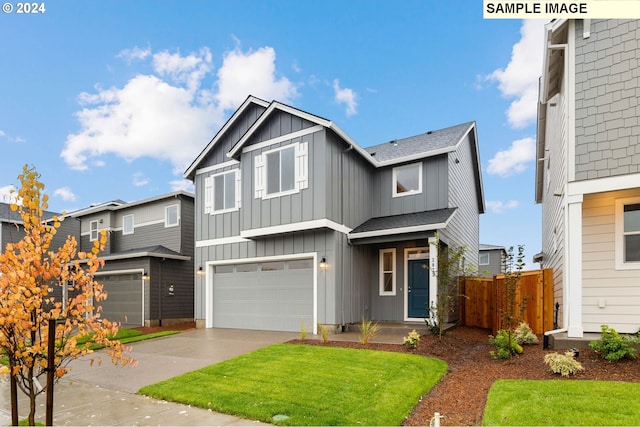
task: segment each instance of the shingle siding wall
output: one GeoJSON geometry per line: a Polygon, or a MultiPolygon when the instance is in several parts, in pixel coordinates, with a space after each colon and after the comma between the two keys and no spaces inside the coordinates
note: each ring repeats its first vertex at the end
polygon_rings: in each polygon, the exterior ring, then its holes
{"type": "Polygon", "coordinates": [[[640,72],[638,67],[640,28],[637,20],[591,20],[590,38],[583,38],[583,20],[577,20],[575,27],[575,82],[576,94],[575,98],[576,146],[576,181],[636,173],[640,171],[640,146],[638,145],[640,133],[638,94],[640,72]]]}

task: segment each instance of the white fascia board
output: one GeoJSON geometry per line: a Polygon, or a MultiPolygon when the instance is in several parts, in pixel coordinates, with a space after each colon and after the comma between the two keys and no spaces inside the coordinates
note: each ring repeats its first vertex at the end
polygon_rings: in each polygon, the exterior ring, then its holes
{"type": "Polygon", "coordinates": [[[634,174],[624,175],[579,181],[569,182],[567,186],[567,195],[580,195],[598,193],[602,192],[624,190],[629,189],[640,188],[640,173],[636,173],[634,174]]]}
{"type": "Polygon", "coordinates": [[[230,167],[237,165],[239,165],[240,162],[234,159],[228,161],[210,166],[200,169],[198,169],[194,174],[198,175],[230,167]]]}
{"type": "Polygon", "coordinates": [[[430,224],[415,226],[398,228],[378,230],[349,234],[349,240],[364,238],[375,237],[379,237],[391,235],[395,235],[428,231],[434,230],[438,230],[446,228],[448,221],[444,223],[430,224]]]}
{"type": "Polygon", "coordinates": [[[138,273],[142,274],[144,273],[144,269],[140,268],[136,268],[134,269],[130,269],[114,270],[108,271],[100,270],[94,273],[94,276],[99,276],[117,274],[133,274],[138,273]]]}
{"type": "Polygon", "coordinates": [[[216,134],[214,137],[183,174],[183,179],[189,179],[189,176],[192,175],[197,168],[199,164],[213,148],[219,140],[241,115],[250,104],[257,104],[266,108],[270,105],[268,102],[250,95],[233,115],[216,134]]]}
{"type": "Polygon", "coordinates": [[[147,257],[162,258],[180,260],[187,261],[192,259],[188,256],[152,252],[146,251],[145,252],[129,253],[125,254],[107,255],[99,257],[105,261],[125,259],[147,257]]]}
{"type": "Polygon", "coordinates": [[[202,240],[196,241],[196,248],[200,248],[212,246],[216,246],[220,245],[238,243],[242,243],[250,241],[250,239],[245,238],[238,236],[231,236],[231,237],[212,239],[202,240]]]}
{"type": "Polygon", "coordinates": [[[347,234],[352,230],[347,227],[327,219],[320,219],[318,220],[306,221],[288,224],[241,231],[240,236],[244,238],[252,238],[271,235],[279,234],[323,228],[328,228],[344,234],[347,234]]]}
{"type": "MultiPolygon", "coordinates": [[[[271,145],[296,138],[306,136],[306,135],[321,131],[325,128],[321,125],[317,125],[315,126],[287,134],[255,144],[242,148],[242,153],[246,153],[252,151],[268,147],[271,145]]],[[[238,162],[235,159],[234,162],[238,162]]]]}

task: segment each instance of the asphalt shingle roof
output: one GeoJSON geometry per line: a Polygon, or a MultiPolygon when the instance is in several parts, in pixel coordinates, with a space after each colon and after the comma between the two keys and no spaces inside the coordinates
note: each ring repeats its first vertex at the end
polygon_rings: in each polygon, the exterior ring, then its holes
{"type": "Polygon", "coordinates": [[[445,223],[453,214],[457,208],[446,208],[434,210],[389,216],[372,218],[352,230],[350,234],[354,234],[366,232],[421,226],[435,225],[445,223]]]}
{"type": "MultiPolygon", "coordinates": [[[[22,218],[18,210],[14,212],[10,208],[10,204],[2,202],[0,202],[0,221],[7,222],[15,222],[22,223],[22,218]]],[[[43,216],[41,217],[45,220],[51,219],[53,217],[60,214],[48,211],[43,211],[43,216]]]]}
{"type": "Polygon", "coordinates": [[[422,134],[385,143],[365,148],[368,153],[372,155],[375,160],[381,162],[411,156],[418,154],[425,154],[455,147],[469,129],[473,122],[465,123],[443,129],[427,132],[422,134]]]}

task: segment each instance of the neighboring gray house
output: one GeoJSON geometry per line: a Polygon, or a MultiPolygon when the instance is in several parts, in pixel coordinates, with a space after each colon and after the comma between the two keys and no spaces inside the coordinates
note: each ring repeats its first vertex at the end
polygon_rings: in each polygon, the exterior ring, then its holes
{"type": "Polygon", "coordinates": [[[102,316],[111,321],[116,321],[128,326],[144,326],[169,325],[193,320],[194,302],[193,298],[194,286],[194,199],[193,195],[182,191],[130,203],[117,200],[69,213],[70,217],[80,221],[80,251],[90,250],[100,231],[106,229],[109,233],[107,247],[99,256],[105,260],[105,265],[96,275],[98,281],[103,284],[109,296],[102,304],[103,309],[102,316]]]}
{"type": "Polygon", "coordinates": [[[479,249],[478,272],[481,276],[493,276],[504,273],[504,268],[503,259],[506,254],[506,250],[503,246],[499,246],[483,244],[479,244],[479,249]]]}
{"type": "Polygon", "coordinates": [[[566,20],[562,19],[546,24],[544,66],[540,86],[535,194],[536,202],[542,204],[543,246],[539,259],[545,268],[554,268],[555,299],[560,305],[559,325],[571,337],[582,337],[584,332],[599,332],[603,323],[621,332],[636,333],[640,327],[640,133],[638,96],[640,89],[639,63],[640,59],[640,20],[566,20]]]}
{"type": "Polygon", "coordinates": [[[300,331],[303,324],[315,333],[319,323],[338,331],[365,318],[380,321],[413,321],[423,325],[427,305],[435,300],[437,271],[428,267],[437,265],[435,232],[444,243],[466,245],[474,256],[469,261],[477,265],[479,216],[485,209],[475,122],[471,122],[367,148],[360,147],[333,122],[275,101],[269,102],[249,96],[183,174],[195,184],[196,235],[195,266],[206,274],[196,276],[195,317],[198,327],[245,328],[263,330],[300,331]]]}

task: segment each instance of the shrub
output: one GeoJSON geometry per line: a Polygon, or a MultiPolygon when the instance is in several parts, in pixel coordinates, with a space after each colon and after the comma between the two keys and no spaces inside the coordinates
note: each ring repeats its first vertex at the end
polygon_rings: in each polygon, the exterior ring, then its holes
{"type": "Polygon", "coordinates": [[[539,341],[537,336],[533,332],[529,325],[524,321],[519,324],[519,326],[515,329],[514,333],[518,344],[538,344],[539,341]]]}
{"type": "Polygon", "coordinates": [[[415,329],[410,332],[408,336],[403,338],[404,340],[404,345],[409,349],[416,349],[418,345],[420,340],[420,336],[416,331],[415,329]]]}
{"type": "Polygon", "coordinates": [[[495,347],[497,351],[491,351],[490,354],[493,359],[507,359],[516,354],[520,354],[524,351],[522,347],[516,340],[515,334],[511,333],[511,334],[506,330],[502,329],[497,332],[496,336],[489,336],[489,343],[495,347]]]}
{"type": "Polygon", "coordinates": [[[300,336],[300,340],[304,342],[306,340],[307,334],[307,328],[304,322],[304,320],[302,320],[301,323],[301,329],[300,336]]]}
{"type": "Polygon", "coordinates": [[[328,327],[322,324],[318,324],[318,331],[320,335],[322,344],[326,344],[328,341],[329,331],[328,327]]]}
{"type": "Polygon", "coordinates": [[[380,328],[379,324],[375,323],[370,320],[363,320],[360,328],[361,332],[359,340],[361,344],[367,344],[378,332],[380,328]]]}
{"type": "Polygon", "coordinates": [[[544,356],[544,363],[549,365],[549,370],[553,373],[568,377],[568,376],[584,369],[579,361],[575,360],[573,351],[568,351],[563,354],[555,353],[550,353],[544,356]]]}
{"type": "Polygon", "coordinates": [[[601,354],[602,358],[609,361],[617,361],[625,358],[634,359],[638,356],[634,346],[640,344],[640,337],[636,336],[621,335],[613,328],[608,327],[608,325],[601,325],[601,338],[602,339],[588,343],[590,348],[601,354]]]}

